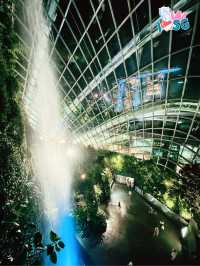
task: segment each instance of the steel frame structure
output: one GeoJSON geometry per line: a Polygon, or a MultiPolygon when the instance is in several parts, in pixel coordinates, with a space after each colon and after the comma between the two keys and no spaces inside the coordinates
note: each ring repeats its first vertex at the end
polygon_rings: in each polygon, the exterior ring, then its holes
{"type": "MultiPolygon", "coordinates": [[[[172,9],[176,10],[180,9],[187,12],[191,23],[191,29],[186,33],[180,34],[172,31],[159,33],[156,26],[159,17],[152,14],[153,0],[140,0],[133,1],[123,0],[126,12],[120,20],[116,15],[116,7],[113,0],[85,0],[90,11],[87,18],[80,7],[80,0],[68,0],[64,1],[52,0],[57,7],[57,15],[52,18],[46,9],[46,16],[50,23],[51,30],[50,35],[51,48],[49,59],[54,67],[58,77],[56,86],[63,94],[62,102],[64,117],[63,124],[73,132],[76,142],[99,148],[132,154],[142,159],[148,159],[155,156],[154,151],[160,149],[162,155],[156,157],[157,164],[162,165],[165,169],[181,167],[186,164],[200,163],[200,93],[195,92],[194,80],[200,81],[200,72],[196,71],[193,62],[197,50],[200,58],[200,43],[199,39],[200,33],[197,26],[200,19],[198,1],[169,1],[172,9]],[[140,96],[140,104],[137,108],[131,104],[120,113],[114,111],[115,103],[113,99],[118,89],[118,81],[123,78],[127,80],[135,76],[139,77],[138,89],[140,96]],[[164,82],[165,88],[164,94],[158,99],[153,96],[148,101],[145,97],[145,89],[140,76],[147,71],[151,74],[152,90],[154,91],[157,82],[154,72],[164,68],[169,69],[180,65],[183,74],[175,76],[168,73],[164,82]],[[109,20],[112,25],[105,32],[104,17],[110,15],[109,20]],[[178,49],[176,33],[180,38],[179,43],[186,39],[188,44],[180,44],[178,49]],[[143,26],[142,18],[148,22],[143,26]],[[173,152],[174,147],[178,148],[177,152],[173,152]],[[94,30],[99,33],[94,36],[94,30]],[[138,141],[144,144],[138,146],[138,141]],[[110,101],[105,97],[110,97],[110,101]]],[[[16,35],[23,48],[18,61],[16,72],[23,88],[23,98],[33,127],[37,127],[37,115],[31,102],[34,96],[34,85],[31,92],[27,92],[27,85],[34,47],[27,40],[32,36],[27,24],[27,17],[24,6],[25,2],[20,0],[15,14],[16,28],[16,35]]],[[[132,90],[127,85],[127,93],[125,101],[128,101],[128,94],[132,90]]]]}

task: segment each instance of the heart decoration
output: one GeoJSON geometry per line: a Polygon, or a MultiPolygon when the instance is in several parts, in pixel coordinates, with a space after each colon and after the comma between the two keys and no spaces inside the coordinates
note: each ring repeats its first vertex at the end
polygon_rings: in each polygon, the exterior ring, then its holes
{"type": "Polygon", "coordinates": [[[160,25],[163,29],[167,31],[171,29],[173,24],[172,21],[165,21],[163,20],[160,24],[160,25]]]}

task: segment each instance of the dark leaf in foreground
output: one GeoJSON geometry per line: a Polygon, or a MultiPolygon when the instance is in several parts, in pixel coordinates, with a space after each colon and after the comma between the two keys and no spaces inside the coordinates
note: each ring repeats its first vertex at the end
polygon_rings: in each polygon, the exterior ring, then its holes
{"type": "Polygon", "coordinates": [[[51,255],[54,251],[54,247],[51,245],[47,245],[47,255],[51,255]]]}
{"type": "Polygon", "coordinates": [[[61,241],[58,242],[59,247],[64,248],[65,246],[63,242],[61,241]]]}
{"type": "Polygon", "coordinates": [[[37,247],[41,247],[42,245],[41,240],[42,242],[42,234],[40,232],[36,232],[38,233],[35,233],[34,238],[34,245],[37,247]]]}
{"type": "Polygon", "coordinates": [[[50,259],[52,263],[56,264],[57,262],[57,255],[55,251],[50,255],[50,259]]]}
{"type": "Polygon", "coordinates": [[[56,244],[55,248],[57,252],[58,251],[59,253],[60,249],[56,244]]]}
{"type": "Polygon", "coordinates": [[[54,242],[59,240],[60,239],[57,234],[52,231],[50,231],[50,240],[54,242]]]}

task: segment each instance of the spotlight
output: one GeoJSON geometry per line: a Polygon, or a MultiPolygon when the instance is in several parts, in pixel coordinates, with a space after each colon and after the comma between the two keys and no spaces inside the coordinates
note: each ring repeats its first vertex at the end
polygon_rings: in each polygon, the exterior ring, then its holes
{"type": "Polygon", "coordinates": [[[86,174],[84,173],[82,174],[81,174],[80,178],[83,180],[85,180],[86,176],[86,174]]]}

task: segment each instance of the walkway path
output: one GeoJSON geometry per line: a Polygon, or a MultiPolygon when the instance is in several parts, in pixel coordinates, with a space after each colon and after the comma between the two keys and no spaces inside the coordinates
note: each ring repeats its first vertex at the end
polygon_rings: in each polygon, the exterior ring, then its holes
{"type": "Polygon", "coordinates": [[[171,258],[171,252],[173,248],[180,253],[182,248],[180,241],[180,226],[176,226],[161,213],[159,213],[151,208],[149,204],[144,201],[137,193],[133,192],[132,195],[129,195],[126,186],[115,184],[112,191],[110,204],[107,209],[108,217],[107,223],[108,225],[103,244],[96,247],[88,244],[87,249],[95,265],[127,265],[131,260],[134,265],[167,265],[176,264],[183,265],[183,258],[178,254],[176,258],[172,263],[171,258]],[[155,237],[155,227],[159,227],[159,235],[155,237]],[[161,228],[160,222],[164,222],[165,229],[163,231],[161,228]],[[121,207],[117,206],[120,201],[121,207]]]}

